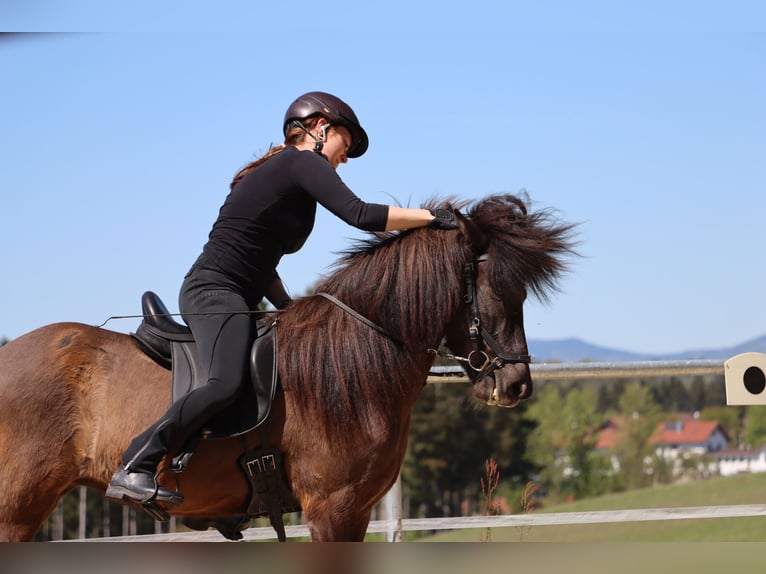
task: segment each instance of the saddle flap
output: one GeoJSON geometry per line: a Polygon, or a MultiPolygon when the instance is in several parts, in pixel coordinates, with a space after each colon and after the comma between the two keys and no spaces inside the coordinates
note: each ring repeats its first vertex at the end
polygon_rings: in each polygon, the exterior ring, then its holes
{"type": "MultiPolygon", "coordinates": [[[[261,425],[270,412],[278,383],[277,368],[276,319],[268,318],[264,321],[258,321],[257,336],[251,348],[250,357],[250,384],[246,385],[237,401],[222,412],[216,415],[206,423],[204,435],[207,439],[222,438],[241,435],[254,429],[261,425]]],[[[176,400],[176,385],[182,394],[200,386],[207,382],[198,365],[194,346],[186,343],[174,343],[173,352],[173,371],[180,371],[174,379],[174,400],[176,400]],[[188,380],[192,381],[191,388],[188,387],[188,380]]]]}
{"type": "Polygon", "coordinates": [[[256,339],[251,350],[251,375],[253,387],[257,396],[258,410],[258,423],[262,422],[269,414],[278,383],[277,360],[278,353],[277,342],[277,320],[274,320],[259,326],[256,339]]]}
{"type": "Polygon", "coordinates": [[[202,376],[201,367],[197,361],[196,346],[196,342],[181,342],[175,341],[171,343],[172,365],[172,373],[171,396],[173,403],[192,391],[195,386],[206,382],[202,376]]]}

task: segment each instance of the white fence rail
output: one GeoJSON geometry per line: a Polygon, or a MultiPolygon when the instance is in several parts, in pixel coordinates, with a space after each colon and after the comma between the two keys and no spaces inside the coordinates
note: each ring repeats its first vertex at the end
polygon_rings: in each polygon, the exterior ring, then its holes
{"type": "MultiPolygon", "coordinates": [[[[530,368],[533,380],[554,380],[596,378],[628,378],[678,376],[724,375],[724,360],[676,360],[674,361],[614,362],[549,363],[531,364],[530,368]]],[[[462,370],[456,367],[433,367],[428,382],[467,382],[468,380],[462,370]]]]}
{"type": "MultiPolygon", "coordinates": [[[[723,506],[633,509],[604,511],[524,514],[514,515],[405,519],[395,526],[399,532],[489,528],[547,526],[582,524],[593,524],[698,519],[705,519],[766,516],[766,505],[729,505],[723,506]]],[[[89,539],[88,542],[219,542],[224,541],[223,537],[216,531],[207,531],[89,539]]],[[[250,528],[243,532],[243,541],[276,540],[275,532],[271,527],[250,528]]],[[[286,537],[291,538],[303,538],[309,536],[308,527],[299,525],[286,527],[286,537]]],[[[370,522],[367,533],[389,532],[392,526],[388,520],[370,522]]]]}

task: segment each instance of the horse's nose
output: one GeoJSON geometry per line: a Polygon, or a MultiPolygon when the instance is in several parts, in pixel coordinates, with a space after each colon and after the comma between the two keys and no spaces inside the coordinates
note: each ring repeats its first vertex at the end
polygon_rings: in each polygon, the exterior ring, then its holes
{"type": "Polygon", "coordinates": [[[485,377],[474,385],[474,395],[488,404],[506,407],[514,407],[522,400],[530,397],[532,393],[532,383],[529,366],[525,363],[508,364],[485,377]]]}
{"type": "Polygon", "coordinates": [[[520,384],[519,393],[519,397],[522,401],[531,397],[533,393],[533,383],[528,365],[524,365],[526,372],[526,377],[524,381],[520,384]]]}
{"type": "Polygon", "coordinates": [[[529,365],[525,363],[515,363],[506,366],[498,372],[496,372],[495,382],[496,386],[497,402],[499,406],[514,407],[522,400],[529,398],[532,394],[533,387],[529,365]]]}

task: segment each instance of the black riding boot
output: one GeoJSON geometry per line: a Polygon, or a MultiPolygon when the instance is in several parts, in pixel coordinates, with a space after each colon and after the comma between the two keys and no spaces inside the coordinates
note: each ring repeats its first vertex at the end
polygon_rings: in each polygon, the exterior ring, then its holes
{"type": "Polygon", "coordinates": [[[165,488],[159,485],[155,477],[158,464],[168,452],[167,443],[167,436],[173,421],[164,418],[150,427],[133,441],[123,455],[123,463],[113,476],[106,492],[106,497],[120,503],[131,502],[160,502],[167,506],[177,506],[183,502],[183,497],[180,493],[165,488]]]}

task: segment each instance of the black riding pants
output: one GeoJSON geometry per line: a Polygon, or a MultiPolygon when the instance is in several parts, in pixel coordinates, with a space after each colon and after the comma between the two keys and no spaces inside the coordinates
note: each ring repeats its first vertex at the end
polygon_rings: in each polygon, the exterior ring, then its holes
{"type": "Polygon", "coordinates": [[[174,402],[162,417],[132,441],[123,455],[123,463],[132,471],[156,472],[156,467],[168,452],[174,457],[188,440],[203,427],[205,423],[235,401],[247,378],[249,349],[255,332],[255,323],[248,300],[256,305],[261,297],[244,297],[236,283],[224,274],[206,268],[198,262],[184,279],[179,298],[180,309],[195,338],[201,367],[207,372],[207,383],[174,402]]]}

